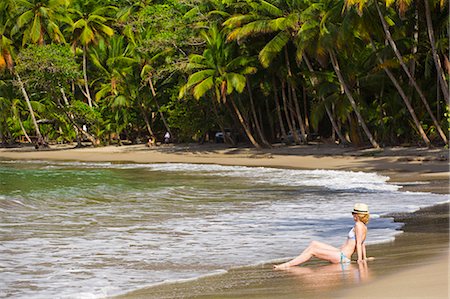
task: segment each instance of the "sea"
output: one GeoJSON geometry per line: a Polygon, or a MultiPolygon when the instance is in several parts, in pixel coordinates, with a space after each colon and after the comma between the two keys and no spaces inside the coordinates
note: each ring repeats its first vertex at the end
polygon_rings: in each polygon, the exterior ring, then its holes
{"type": "Polygon", "coordinates": [[[389,178],[376,173],[326,170],[300,170],[273,168],[170,163],[156,164],[26,161],[0,161],[0,298],[102,298],[122,294],[147,287],[226,273],[229,269],[270,263],[295,256],[313,240],[323,241],[336,246],[341,246],[353,224],[351,212],[354,202],[368,203],[371,215],[367,244],[389,242],[402,232],[402,224],[385,215],[397,212],[412,212],[420,208],[450,201],[446,195],[402,191],[402,186],[387,182],[389,178]]]}

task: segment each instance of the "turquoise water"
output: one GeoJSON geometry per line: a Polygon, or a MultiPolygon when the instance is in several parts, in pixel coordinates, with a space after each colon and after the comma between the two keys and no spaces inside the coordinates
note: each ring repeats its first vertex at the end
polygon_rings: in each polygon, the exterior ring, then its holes
{"type": "Polygon", "coordinates": [[[368,243],[391,241],[400,231],[401,225],[381,216],[391,212],[413,211],[419,208],[448,200],[446,196],[424,193],[401,192],[401,187],[386,183],[388,178],[372,173],[315,170],[311,171],[281,169],[182,164],[133,164],[0,161],[0,297],[23,298],[96,298],[119,294],[146,286],[224,272],[231,268],[264,263],[295,255],[313,239],[325,240],[337,246],[341,244],[352,224],[351,210],[354,202],[368,202],[372,214],[368,243]]]}

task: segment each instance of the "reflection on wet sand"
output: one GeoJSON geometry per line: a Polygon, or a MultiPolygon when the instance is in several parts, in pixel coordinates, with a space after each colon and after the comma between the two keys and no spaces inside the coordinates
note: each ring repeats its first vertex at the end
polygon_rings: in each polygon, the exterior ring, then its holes
{"type": "Polygon", "coordinates": [[[335,264],[321,265],[313,267],[303,266],[295,267],[291,267],[285,270],[281,270],[294,277],[294,279],[298,280],[298,286],[301,286],[302,290],[308,289],[311,291],[324,291],[335,288],[340,285],[352,285],[361,283],[370,280],[370,272],[366,261],[361,263],[339,264],[335,264]]]}

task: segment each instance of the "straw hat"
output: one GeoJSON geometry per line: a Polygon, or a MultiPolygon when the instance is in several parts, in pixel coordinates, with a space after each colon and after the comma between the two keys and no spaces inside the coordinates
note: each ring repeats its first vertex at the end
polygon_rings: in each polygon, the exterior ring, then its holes
{"type": "Polygon", "coordinates": [[[352,213],[363,214],[369,214],[369,210],[367,205],[362,203],[356,203],[354,206],[352,213]]]}

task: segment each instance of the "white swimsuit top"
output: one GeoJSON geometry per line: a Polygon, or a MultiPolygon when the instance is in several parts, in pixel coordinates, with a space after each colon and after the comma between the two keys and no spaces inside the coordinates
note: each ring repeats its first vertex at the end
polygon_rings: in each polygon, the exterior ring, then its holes
{"type": "Polygon", "coordinates": [[[348,239],[351,239],[356,240],[355,232],[354,231],[354,227],[349,231],[348,235],[348,239]]]}

